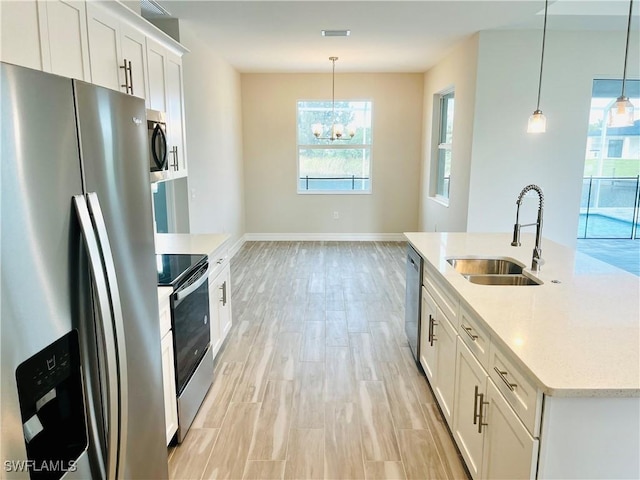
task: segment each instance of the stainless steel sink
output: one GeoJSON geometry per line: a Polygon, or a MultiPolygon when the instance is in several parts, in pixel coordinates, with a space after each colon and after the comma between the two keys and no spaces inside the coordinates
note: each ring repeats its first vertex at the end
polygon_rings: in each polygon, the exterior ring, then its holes
{"type": "Polygon", "coordinates": [[[524,266],[514,260],[502,257],[497,257],[493,258],[450,258],[446,260],[456,271],[463,275],[507,275],[522,274],[524,266]]]}
{"type": "Polygon", "coordinates": [[[486,285],[513,286],[534,286],[543,284],[541,282],[523,274],[474,274],[470,275],[463,275],[468,281],[475,284],[486,285]]]}

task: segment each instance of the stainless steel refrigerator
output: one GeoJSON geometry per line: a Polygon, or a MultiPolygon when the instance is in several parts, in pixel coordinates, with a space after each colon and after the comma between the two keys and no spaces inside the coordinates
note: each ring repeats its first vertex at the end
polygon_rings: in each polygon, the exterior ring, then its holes
{"type": "Polygon", "coordinates": [[[0,199],[1,301],[1,409],[0,478],[102,478],[157,479],[168,478],[155,263],[145,108],[143,100],[81,82],[1,63],[1,195],[0,199]]]}

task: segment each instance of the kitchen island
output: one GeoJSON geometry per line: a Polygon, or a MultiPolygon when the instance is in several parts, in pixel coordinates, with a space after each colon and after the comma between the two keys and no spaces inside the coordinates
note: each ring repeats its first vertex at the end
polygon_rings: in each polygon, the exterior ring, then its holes
{"type": "Polygon", "coordinates": [[[530,272],[534,235],[522,234],[522,247],[512,247],[510,234],[450,233],[405,233],[407,239],[424,260],[421,344],[420,360],[473,478],[488,478],[502,475],[547,478],[640,478],[640,278],[546,239],[542,243],[543,268],[538,272],[530,272]],[[507,257],[525,266],[525,273],[542,284],[521,286],[485,285],[471,283],[446,261],[453,257],[507,257]],[[436,375],[438,371],[454,372],[454,379],[436,375]],[[434,371],[432,358],[439,361],[434,371]],[[512,432],[500,438],[499,432],[512,432]]]}

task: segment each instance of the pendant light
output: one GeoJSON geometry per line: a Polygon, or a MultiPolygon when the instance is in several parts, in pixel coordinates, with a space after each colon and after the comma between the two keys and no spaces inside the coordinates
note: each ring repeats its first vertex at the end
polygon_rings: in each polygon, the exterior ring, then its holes
{"type": "Polygon", "coordinates": [[[545,0],[544,21],[543,29],[542,46],[540,68],[539,83],[538,88],[536,109],[530,117],[529,116],[527,131],[529,133],[544,133],[546,130],[546,118],[540,109],[540,103],[541,87],[543,67],[546,33],[548,0],[545,0]]]}
{"type": "Polygon", "coordinates": [[[325,127],[320,123],[316,123],[311,126],[313,135],[318,139],[335,141],[338,140],[351,140],[355,134],[355,128],[351,127],[348,130],[348,134],[349,138],[344,138],[344,127],[342,124],[336,123],[335,108],[335,63],[338,59],[338,57],[329,57],[329,60],[333,62],[332,79],[332,124],[330,130],[330,136],[326,137],[322,136],[325,127]]]}
{"type": "Polygon", "coordinates": [[[632,10],[633,0],[630,0],[625,52],[623,74],[621,95],[616,100],[615,104],[609,109],[609,113],[607,127],[617,127],[632,126],[634,123],[634,107],[629,98],[625,96],[625,89],[627,65],[630,30],[632,15],[632,10]]]}

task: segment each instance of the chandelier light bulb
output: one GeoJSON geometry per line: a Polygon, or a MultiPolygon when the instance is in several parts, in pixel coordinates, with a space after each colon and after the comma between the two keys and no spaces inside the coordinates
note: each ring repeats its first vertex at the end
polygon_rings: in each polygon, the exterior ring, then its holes
{"type": "Polygon", "coordinates": [[[321,136],[323,131],[323,127],[321,123],[316,123],[312,125],[312,132],[315,137],[319,137],[321,136]]]}

